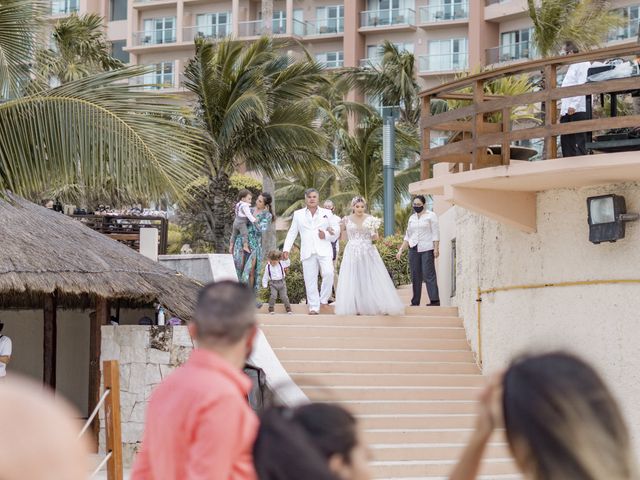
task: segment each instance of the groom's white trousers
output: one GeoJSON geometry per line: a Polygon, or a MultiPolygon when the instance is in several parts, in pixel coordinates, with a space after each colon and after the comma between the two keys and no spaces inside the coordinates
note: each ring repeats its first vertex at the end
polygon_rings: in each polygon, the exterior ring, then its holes
{"type": "Polygon", "coordinates": [[[315,254],[302,261],[303,267],[303,273],[307,298],[307,303],[310,311],[319,311],[320,304],[327,304],[332,292],[334,276],[334,270],[333,261],[331,256],[319,256],[315,254]],[[321,289],[318,292],[318,272],[322,277],[321,289]]]}

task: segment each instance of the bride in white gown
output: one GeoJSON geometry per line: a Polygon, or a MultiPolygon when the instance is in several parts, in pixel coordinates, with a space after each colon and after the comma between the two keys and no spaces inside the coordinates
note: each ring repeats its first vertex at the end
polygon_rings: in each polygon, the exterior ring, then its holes
{"type": "Polygon", "coordinates": [[[368,216],[365,212],[366,204],[363,198],[357,197],[352,200],[352,215],[345,217],[340,225],[348,240],[341,263],[336,291],[335,314],[340,315],[378,315],[382,314],[395,315],[403,314],[405,310],[404,305],[398,295],[392,280],[373,241],[378,239],[378,235],[370,229],[363,225],[368,216]]]}

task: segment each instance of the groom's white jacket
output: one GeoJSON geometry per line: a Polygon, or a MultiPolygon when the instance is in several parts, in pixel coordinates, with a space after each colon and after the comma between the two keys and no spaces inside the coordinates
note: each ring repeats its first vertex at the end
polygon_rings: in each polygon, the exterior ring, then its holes
{"type": "Polygon", "coordinates": [[[335,221],[333,213],[329,210],[323,208],[319,208],[313,217],[310,211],[305,207],[294,212],[291,225],[285,241],[283,251],[290,252],[297,236],[300,234],[301,242],[301,260],[305,260],[315,254],[321,257],[332,257],[333,253],[331,243],[339,238],[340,234],[340,227],[339,223],[335,221]],[[319,239],[318,230],[322,230],[325,234],[325,239],[319,239]],[[329,228],[333,230],[333,235],[328,232],[329,228]]]}

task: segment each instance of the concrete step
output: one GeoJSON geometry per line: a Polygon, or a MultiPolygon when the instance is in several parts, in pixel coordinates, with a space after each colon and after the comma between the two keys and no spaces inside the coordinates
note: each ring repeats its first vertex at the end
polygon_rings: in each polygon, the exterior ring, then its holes
{"type": "Polygon", "coordinates": [[[290,315],[282,313],[277,313],[272,315],[266,314],[262,314],[258,315],[259,322],[263,325],[289,325],[304,326],[308,325],[331,326],[358,326],[373,327],[377,326],[398,327],[462,327],[463,323],[461,318],[452,316],[380,316],[376,317],[366,316],[352,316],[318,315],[313,316],[298,314],[300,315],[290,315]]]}
{"type": "MultiPolygon", "coordinates": [[[[395,461],[372,462],[371,467],[374,479],[414,477],[422,476],[445,475],[449,474],[456,464],[456,460],[445,461],[439,460],[422,460],[420,461],[405,461],[393,462],[395,461]]],[[[510,458],[492,458],[483,460],[480,469],[480,475],[511,474],[517,473],[517,468],[510,458]]]]}
{"type": "Polygon", "coordinates": [[[277,356],[282,361],[292,360],[297,361],[317,360],[332,361],[406,361],[410,362],[425,361],[460,362],[470,363],[475,361],[472,353],[469,349],[453,350],[423,349],[360,348],[314,348],[276,347],[272,345],[277,356]]]}
{"type": "Polygon", "coordinates": [[[468,375],[464,374],[392,374],[370,373],[351,374],[339,373],[334,374],[314,373],[301,373],[292,375],[293,380],[299,385],[349,386],[356,387],[360,386],[367,387],[461,387],[482,387],[486,380],[479,374],[468,375]]]}
{"type": "MultiPolygon", "coordinates": [[[[449,444],[443,443],[436,444],[422,443],[409,443],[407,444],[375,444],[370,446],[373,457],[375,461],[401,461],[424,460],[458,460],[466,446],[464,443],[453,443],[449,444]]],[[[508,445],[501,443],[490,443],[485,450],[485,458],[510,458],[510,454],[508,445]]]]}
{"type": "MultiPolygon", "coordinates": [[[[414,316],[412,315],[431,316],[442,316],[457,317],[458,311],[456,307],[441,307],[409,306],[410,301],[407,298],[405,302],[407,305],[405,315],[414,316]]],[[[308,306],[305,304],[292,304],[291,307],[294,314],[308,314],[308,306]]],[[[322,306],[322,313],[333,314],[333,306],[322,306]]],[[[268,305],[263,303],[262,307],[258,310],[258,314],[268,314],[268,305]]],[[[280,304],[275,304],[275,312],[280,313],[285,313],[284,305],[280,304]]]]}
{"type": "Polygon", "coordinates": [[[473,414],[476,410],[476,402],[471,400],[429,400],[415,401],[410,399],[408,400],[360,400],[344,401],[340,404],[356,415],[373,414],[391,414],[395,415],[416,414],[473,414]]]}
{"type": "Polygon", "coordinates": [[[322,360],[318,361],[286,361],[282,362],[284,369],[291,374],[302,373],[348,373],[357,374],[366,373],[389,374],[408,374],[417,373],[440,374],[480,374],[479,369],[475,363],[451,362],[409,362],[349,361],[335,361],[322,360]]]}
{"type": "Polygon", "coordinates": [[[261,328],[267,337],[275,336],[308,337],[376,338],[429,339],[466,339],[465,329],[461,327],[427,327],[381,326],[334,326],[312,325],[263,325],[261,328]]]}
{"type": "Polygon", "coordinates": [[[359,415],[358,418],[360,426],[365,429],[397,429],[414,430],[440,428],[441,429],[464,428],[473,428],[476,417],[476,414],[429,414],[377,415],[359,415]]]}
{"type": "Polygon", "coordinates": [[[312,401],[334,401],[338,402],[346,400],[467,400],[475,400],[481,389],[476,387],[369,387],[337,386],[332,387],[320,386],[309,386],[299,385],[312,401]]]}
{"type": "Polygon", "coordinates": [[[468,344],[465,338],[456,339],[408,338],[374,338],[352,337],[308,336],[303,336],[295,337],[291,336],[267,335],[268,340],[272,348],[280,348],[284,347],[295,348],[367,348],[400,349],[439,350],[469,350],[468,344]]]}

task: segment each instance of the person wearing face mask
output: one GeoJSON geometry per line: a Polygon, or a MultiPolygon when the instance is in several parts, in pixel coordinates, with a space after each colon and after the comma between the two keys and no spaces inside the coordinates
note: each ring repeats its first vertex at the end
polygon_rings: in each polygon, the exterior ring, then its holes
{"type": "MultiPolygon", "coordinates": [[[[587,101],[585,96],[580,96],[576,97],[569,97],[561,99],[560,123],[565,123],[588,120],[587,105],[587,101]]],[[[586,155],[588,153],[586,148],[587,136],[586,132],[573,133],[561,135],[561,141],[562,157],[568,157],[586,155]]],[[[562,83],[562,87],[566,87],[580,85],[587,82],[588,70],[591,65],[591,62],[581,62],[570,65],[562,83]]],[[[562,53],[565,55],[578,54],[579,50],[575,44],[569,41],[565,43],[562,53]]]]}
{"type": "Polygon", "coordinates": [[[142,447],[136,459],[131,480],[178,480],[191,479],[256,480],[256,474],[253,462],[252,451],[258,428],[258,421],[247,400],[253,382],[241,371],[250,354],[257,331],[253,291],[245,285],[229,280],[206,285],[199,294],[193,321],[188,326],[196,345],[188,361],[160,384],[152,394],[148,407],[142,447]]]}
{"type": "Polygon", "coordinates": [[[439,233],[438,220],[435,213],[425,209],[426,201],[425,196],[417,195],[412,202],[414,213],[409,220],[404,240],[397,253],[396,258],[400,260],[405,249],[409,249],[409,265],[411,273],[413,292],[411,306],[419,306],[421,301],[422,282],[425,282],[430,302],[427,306],[439,306],[440,302],[435,265],[435,260],[439,255],[439,233]]]}

